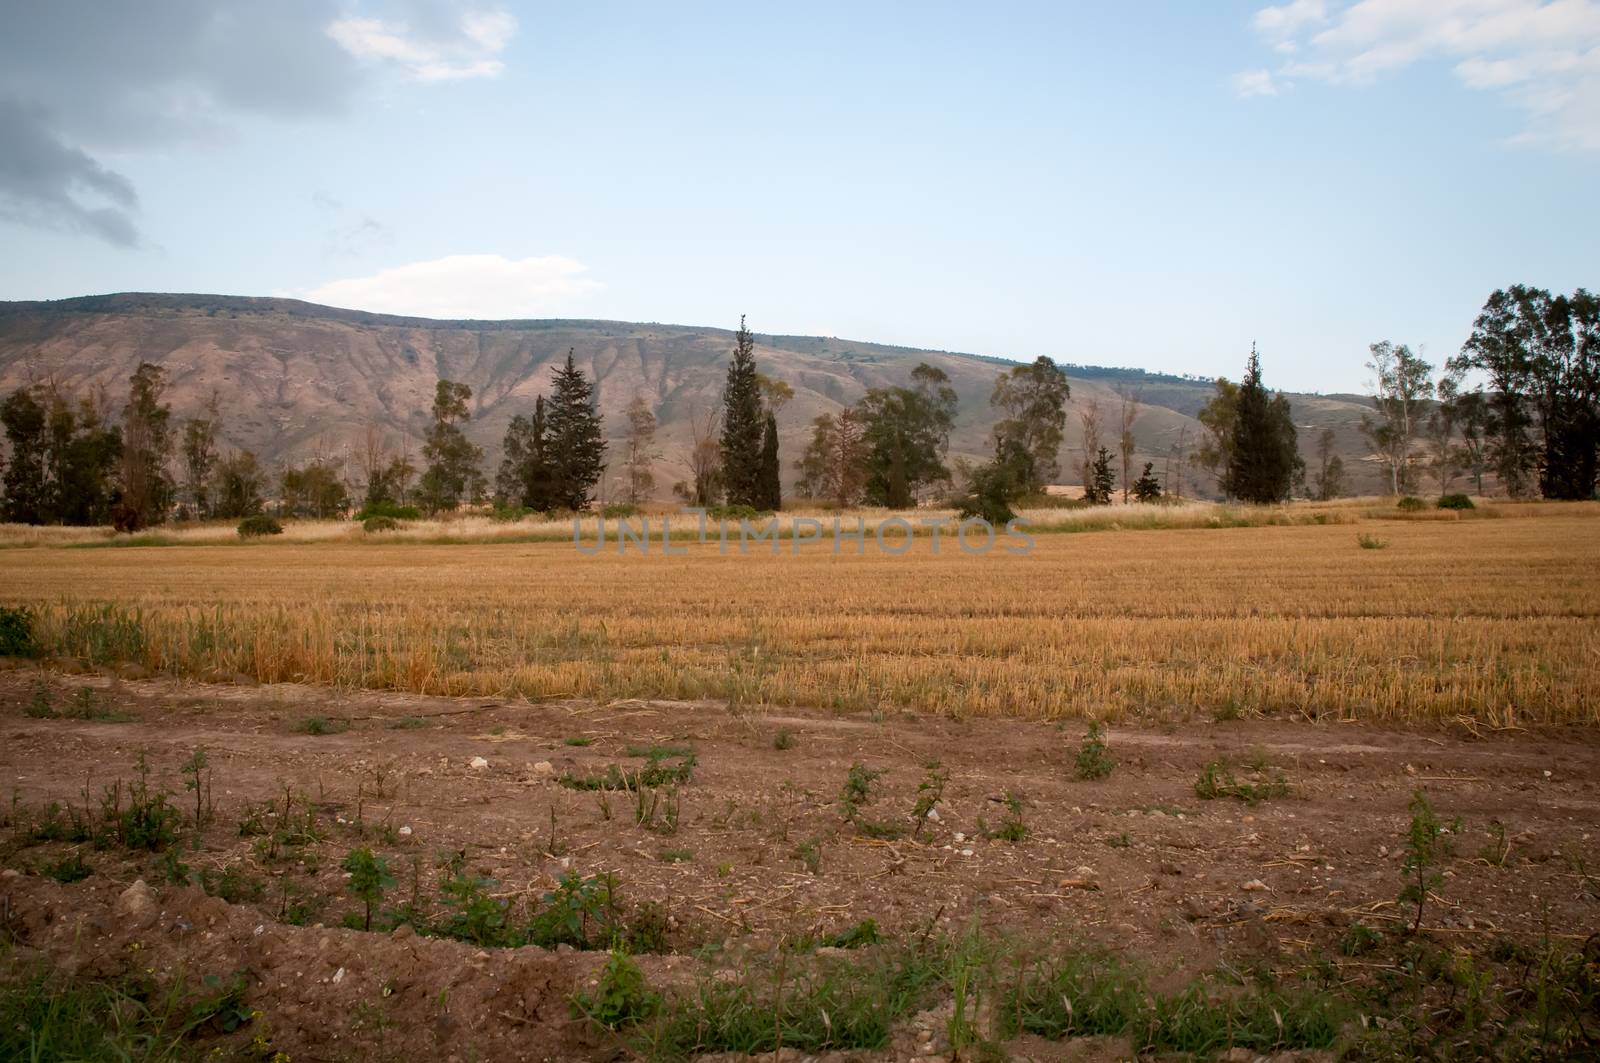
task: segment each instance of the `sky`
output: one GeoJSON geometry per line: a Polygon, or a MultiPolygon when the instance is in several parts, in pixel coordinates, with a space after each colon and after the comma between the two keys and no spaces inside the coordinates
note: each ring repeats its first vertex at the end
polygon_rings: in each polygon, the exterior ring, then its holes
{"type": "Polygon", "coordinates": [[[1600,0],[1337,0],[996,4],[453,3],[440,0],[168,0],[108,5],[93,0],[0,0],[0,299],[50,299],[125,290],[292,296],[340,306],[439,317],[577,317],[734,327],[743,313],[756,332],[814,334],[1001,356],[1236,378],[1255,342],[1270,387],[1323,392],[1364,390],[1368,344],[1407,342],[1437,364],[1458,351],[1489,292],[1516,282],[1564,291],[1600,285],[1600,0]]]}

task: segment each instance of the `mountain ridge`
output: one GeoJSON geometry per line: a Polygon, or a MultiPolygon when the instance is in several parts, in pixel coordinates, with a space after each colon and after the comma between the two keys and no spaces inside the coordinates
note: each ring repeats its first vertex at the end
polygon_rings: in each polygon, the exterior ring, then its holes
{"type": "MultiPolygon", "coordinates": [[[[271,465],[322,453],[351,465],[369,424],[416,453],[436,378],[444,375],[473,386],[474,417],[468,431],[494,469],[506,423],[548,390],[549,369],[572,348],[579,365],[595,377],[608,436],[620,436],[624,407],[636,394],[646,397],[660,418],[658,495],[688,474],[689,418],[715,406],[734,331],[710,326],[589,319],[435,319],[331,307],[290,298],[172,293],[123,292],[49,300],[0,302],[0,390],[51,379],[72,391],[103,389],[119,407],[129,373],[143,360],[165,367],[175,416],[187,416],[215,392],[224,412],[226,443],[254,450],[271,465]]],[[[835,412],[871,387],[904,383],[916,361],[928,361],[949,372],[962,404],[951,442],[952,458],[983,459],[993,418],[987,394],[999,372],[1020,363],[998,356],[817,336],[755,333],[762,370],[791,384],[797,395],[779,417],[786,484],[817,413],[835,412]]],[[[1137,467],[1156,461],[1158,474],[1175,474],[1174,448],[1199,441],[1198,412],[1213,390],[1210,379],[1080,363],[1057,357],[1072,383],[1074,403],[1100,402],[1103,443],[1115,451],[1121,389],[1138,393],[1143,403],[1134,427],[1137,467]]],[[[1359,396],[1289,393],[1308,457],[1315,431],[1332,426],[1355,490],[1376,489],[1379,481],[1356,427],[1368,401],[1359,396]]],[[[1075,412],[1070,411],[1060,482],[1077,484],[1082,432],[1075,412]]],[[[1185,495],[1210,488],[1209,476],[1184,468],[1185,495]]]]}

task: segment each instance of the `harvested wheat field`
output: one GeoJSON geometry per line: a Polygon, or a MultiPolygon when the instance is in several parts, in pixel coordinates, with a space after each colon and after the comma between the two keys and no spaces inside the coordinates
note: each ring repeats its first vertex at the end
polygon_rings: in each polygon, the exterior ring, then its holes
{"type": "Polygon", "coordinates": [[[970,1059],[1580,1057],[1600,1049],[1600,746],[1595,743],[1600,602],[1595,508],[1543,506],[1500,518],[1040,534],[1030,555],[969,557],[920,537],[905,556],[833,554],[827,545],[729,556],[691,544],[685,556],[581,556],[570,543],[285,543],[128,548],[26,547],[0,553],[0,604],[29,607],[41,657],[0,672],[0,772],[12,795],[0,817],[0,965],[38,995],[12,994],[6,1030],[107,1029],[180,1058],[279,1060],[970,1059]]]}
{"type": "Polygon", "coordinates": [[[852,545],[753,544],[748,554],[686,543],[687,556],[582,554],[569,542],[491,545],[282,544],[151,549],[29,549],[4,552],[0,599],[39,607],[40,638],[50,654],[94,665],[131,664],[154,673],[470,696],[705,699],[837,709],[1037,718],[1178,719],[1248,713],[1420,723],[1467,717],[1489,726],[1595,721],[1600,713],[1600,578],[1600,506],[1544,507],[1531,517],[1464,520],[1036,535],[1030,554],[965,555],[946,534],[936,555],[931,539],[919,537],[902,557],[883,554],[869,533],[864,556],[852,545]]]}

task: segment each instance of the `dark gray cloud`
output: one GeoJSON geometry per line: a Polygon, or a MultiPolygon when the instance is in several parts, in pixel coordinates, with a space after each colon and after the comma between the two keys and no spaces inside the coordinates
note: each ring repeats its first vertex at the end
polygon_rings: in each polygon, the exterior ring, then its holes
{"type": "Polygon", "coordinates": [[[11,101],[0,99],[0,218],[31,225],[93,235],[119,246],[132,247],[138,243],[138,236],[129,214],[138,202],[132,185],[122,176],[106,169],[84,152],[60,142],[39,115],[11,101]]]}
{"type": "Polygon", "coordinates": [[[361,78],[357,63],[325,33],[339,10],[327,0],[222,0],[154,0],[148,3],[101,3],[90,0],[24,0],[8,3],[0,40],[0,217],[25,224],[93,235],[121,247],[138,245],[135,189],[104,160],[121,153],[164,148],[187,141],[221,139],[240,115],[255,114],[290,119],[336,116],[344,111],[361,78]]]}

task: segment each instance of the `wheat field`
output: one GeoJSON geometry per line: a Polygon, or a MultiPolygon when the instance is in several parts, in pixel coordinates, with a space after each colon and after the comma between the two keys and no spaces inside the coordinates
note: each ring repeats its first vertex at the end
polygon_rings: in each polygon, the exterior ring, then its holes
{"type": "Polygon", "coordinates": [[[1031,554],[970,556],[919,538],[905,555],[834,553],[829,543],[721,556],[714,546],[685,545],[686,556],[581,556],[570,542],[369,545],[335,539],[244,548],[207,545],[130,549],[18,548],[0,552],[0,603],[31,605],[44,652],[97,664],[130,662],[159,673],[501,697],[657,698],[980,716],[1186,718],[1253,713],[1420,723],[1463,717],[1491,726],[1600,721],[1600,513],[1590,505],[1531,507],[1501,520],[1362,520],[1384,547],[1364,550],[1347,522],[1037,535],[1031,554]]]}

